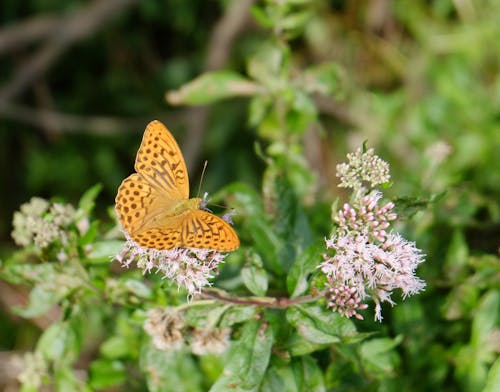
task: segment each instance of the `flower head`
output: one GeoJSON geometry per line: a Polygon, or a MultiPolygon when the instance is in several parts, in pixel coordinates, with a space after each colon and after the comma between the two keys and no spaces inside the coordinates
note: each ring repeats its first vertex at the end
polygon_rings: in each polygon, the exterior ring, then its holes
{"type": "Polygon", "coordinates": [[[155,308],[148,311],[148,316],[143,325],[144,330],[151,336],[153,344],[160,350],[171,351],[178,350],[184,346],[184,338],[183,334],[184,322],[180,314],[169,308],[162,309],[160,308],[155,308]]]}
{"type": "Polygon", "coordinates": [[[226,255],[217,251],[207,249],[189,248],[180,247],[166,250],[160,250],[142,247],[132,240],[129,235],[125,233],[127,240],[122,251],[115,257],[123,266],[128,267],[133,261],[137,261],[137,266],[142,269],[143,273],[154,271],[161,273],[164,277],[173,281],[180,287],[184,287],[188,292],[190,296],[199,292],[205,286],[210,285],[209,279],[213,278],[218,272],[218,266],[224,259],[226,255]]]}
{"type": "Polygon", "coordinates": [[[356,193],[364,189],[364,185],[365,183],[369,184],[372,188],[378,185],[386,183],[390,181],[389,167],[388,163],[384,161],[376,155],[374,153],[374,149],[369,149],[364,153],[360,147],[353,153],[347,153],[348,163],[342,163],[337,165],[337,175],[341,180],[340,187],[352,188],[356,193]]]}
{"type": "Polygon", "coordinates": [[[48,378],[48,364],[46,360],[41,353],[37,352],[27,352],[21,360],[18,367],[23,370],[18,374],[17,378],[20,383],[31,390],[39,390],[41,387],[44,379],[48,378]]]}
{"type": "Polygon", "coordinates": [[[190,346],[193,353],[197,355],[203,355],[208,353],[219,354],[223,353],[229,346],[230,340],[230,334],[231,330],[228,328],[222,328],[206,329],[196,328],[192,333],[190,346]]]}
{"type": "Polygon", "coordinates": [[[325,292],[328,307],[347,317],[363,318],[358,312],[368,306],[361,303],[370,297],[375,303],[375,320],[381,320],[381,302],[393,303],[391,296],[395,289],[401,289],[404,298],[420,291],[425,287],[425,282],[415,276],[415,270],[424,260],[423,254],[413,243],[408,241],[398,234],[390,231],[391,224],[398,216],[393,210],[395,206],[393,202],[381,203],[382,193],[372,187],[388,182],[390,178],[388,164],[375,155],[372,148],[363,154],[359,148],[354,154],[348,154],[349,162],[337,166],[337,176],[342,178],[340,186],[353,188],[352,204],[346,203],[336,214],[333,219],[337,226],[333,235],[326,240],[327,252],[324,256],[324,261],[318,266],[327,278],[327,288],[325,292]]]}
{"type": "Polygon", "coordinates": [[[69,204],[51,203],[44,199],[36,197],[33,197],[29,202],[22,205],[20,211],[14,212],[12,237],[16,243],[21,246],[35,245],[37,247],[42,249],[47,247],[52,243],[57,240],[64,244],[68,242],[67,227],[74,221],[76,213],[75,209],[69,204]]]}

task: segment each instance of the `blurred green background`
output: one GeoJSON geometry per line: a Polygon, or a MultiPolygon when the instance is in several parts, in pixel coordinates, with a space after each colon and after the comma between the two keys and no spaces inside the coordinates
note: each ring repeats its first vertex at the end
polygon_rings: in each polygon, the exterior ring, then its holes
{"type": "MultiPolygon", "coordinates": [[[[467,364],[457,364],[456,353],[463,361],[478,342],[469,341],[474,310],[487,287],[499,292],[497,258],[500,241],[500,50],[500,1],[463,0],[335,1],[311,0],[312,16],[303,34],[291,40],[293,62],[297,69],[325,61],[335,61],[339,67],[338,91],[335,97],[314,96],[323,125],[304,137],[305,156],[320,177],[318,197],[327,200],[337,195],[335,165],[364,141],[390,163],[394,185],[388,192],[392,196],[417,196],[438,202],[417,213],[418,204],[409,207],[407,212],[416,214],[411,226],[412,237],[428,256],[420,274],[429,284],[421,299],[429,310],[429,329],[418,331],[421,342],[409,341],[408,360],[402,366],[410,384],[423,371],[426,375],[424,386],[443,385],[452,377],[466,379],[467,364]],[[427,347],[429,356],[418,361],[414,360],[421,347],[427,347]],[[443,362],[456,365],[454,377],[443,362]]],[[[0,257],[7,255],[14,246],[10,237],[12,213],[32,196],[59,197],[74,203],[92,184],[103,183],[97,210],[105,224],[112,224],[105,210],[113,204],[118,184],[132,171],[134,158],[145,126],[151,119],[161,119],[175,135],[186,157],[193,194],[196,190],[204,160],[209,160],[202,190],[212,193],[235,179],[259,188],[263,164],[254,153],[254,142],[259,139],[247,121],[248,100],[232,99],[206,107],[175,107],[166,103],[165,92],[179,87],[206,70],[226,69],[246,73],[246,60],[270,33],[255,23],[249,8],[256,1],[192,0],[23,1],[3,0],[0,5],[0,257]]],[[[394,321],[412,311],[411,304],[394,312],[394,321]]],[[[24,346],[7,338],[1,342],[3,349],[24,346]]],[[[2,286],[3,307],[9,307],[9,288],[2,286]]],[[[1,319],[14,323],[7,311],[1,319]]],[[[21,343],[31,339],[16,335],[21,343]]]]}

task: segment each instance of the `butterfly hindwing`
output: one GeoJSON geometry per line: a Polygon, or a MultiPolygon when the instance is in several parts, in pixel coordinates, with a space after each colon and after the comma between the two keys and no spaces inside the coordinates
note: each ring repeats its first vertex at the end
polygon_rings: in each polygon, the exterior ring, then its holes
{"type": "Polygon", "coordinates": [[[194,210],[182,221],[181,239],[182,245],[187,247],[211,249],[221,251],[230,251],[239,247],[239,240],[233,228],[225,221],[217,216],[202,210],[194,210]]]}
{"type": "Polygon", "coordinates": [[[148,229],[137,234],[134,239],[136,243],[143,247],[150,248],[158,250],[163,250],[175,248],[181,246],[181,228],[153,228],[152,229],[148,229]]]}
{"type": "Polygon", "coordinates": [[[133,237],[135,233],[145,228],[154,218],[168,207],[157,190],[148,183],[141,175],[134,173],[125,179],[120,186],[115,201],[115,208],[119,216],[120,223],[125,230],[133,237]]]}

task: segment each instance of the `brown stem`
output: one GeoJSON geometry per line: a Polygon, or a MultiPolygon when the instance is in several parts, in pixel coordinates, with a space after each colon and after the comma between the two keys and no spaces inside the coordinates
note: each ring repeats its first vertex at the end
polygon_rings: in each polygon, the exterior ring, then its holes
{"type": "Polygon", "coordinates": [[[235,298],[222,295],[209,289],[202,290],[201,296],[223,302],[241,305],[250,305],[271,308],[284,309],[300,303],[311,302],[319,298],[316,296],[308,295],[296,298],[278,297],[241,297],[235,298]]]}

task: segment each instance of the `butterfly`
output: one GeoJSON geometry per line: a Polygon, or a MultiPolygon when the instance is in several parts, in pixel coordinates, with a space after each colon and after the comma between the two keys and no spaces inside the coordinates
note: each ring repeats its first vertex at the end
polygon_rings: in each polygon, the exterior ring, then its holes
{"type": "Polygon", "coordinates": [[[181,247],[199,248],[220,251],[232,251],[239,247],[239,239],[231,225],[216,215],[201,209],[202,198],[189,198],[189,179],[182,152],[170,131],[161,122],[154,120],[147,125],[135,162],[135,173],[126,178],[120,185],[115,201],[115,208],[122,226],[132,240],[142,247],[163,250],[181,247]]]}

